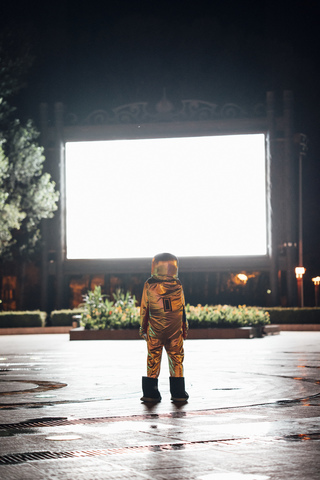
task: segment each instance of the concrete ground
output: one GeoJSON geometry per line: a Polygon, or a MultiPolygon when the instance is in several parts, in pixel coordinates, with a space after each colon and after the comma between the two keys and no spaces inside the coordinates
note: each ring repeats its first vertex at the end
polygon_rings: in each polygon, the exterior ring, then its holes
{"type": "Polygon", "coordinates": [[[25,479],[77,479],[228,480],[267,480],[271,479],[320,480],[320,332],[281,332],[281,335],[250,339],[224,340],[190,340],[185,343],[185,368],[186,388],[190,396],[189,402],[181,407],[170,402],[167,358],[163,358],[159,382],[163,402],[151,408],[141,403],[141,376],[146,374],[146,345],[143,340],[121,341],[69,341],[69,335],[20,335],[0,337],[0,478],[4,480],[25,479]]]}

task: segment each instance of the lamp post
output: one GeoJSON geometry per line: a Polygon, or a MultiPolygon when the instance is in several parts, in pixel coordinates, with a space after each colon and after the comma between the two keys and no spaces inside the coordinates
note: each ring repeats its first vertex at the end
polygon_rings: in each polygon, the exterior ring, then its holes
{"type": "Polygon", "coordinates": [[[298,245],[299,263],[300,267],[296,267],[295,271],[298,285],[298,298],[299,306],[302,307],[304,306],[303,277],[306,268],[302,267],[303,263],[303,216],[302,193],[302,164],[303,160],[307,153],[307,144],[308,140],[306,134],[300,134],[300,140],[299,144],[300,148],[299,151],[299,223],[299,241],[298,245]]]}
{"type": "Polygon", "coordinates": [[[312,278],[313,284],[314,282],[315,290],[315,306],[318,306],[319,289],[320,281],[320,276],[319,276],[312,278]]]}
{"type": "Polygon", "coordinates": [[[303,307],[304,305],[303,284],[303,276],[306,270],[304,267],[303,267],[300,266],[295,268],[295,272],[297,281],[298,293],[298,303],[300,307],[303,307]]]}

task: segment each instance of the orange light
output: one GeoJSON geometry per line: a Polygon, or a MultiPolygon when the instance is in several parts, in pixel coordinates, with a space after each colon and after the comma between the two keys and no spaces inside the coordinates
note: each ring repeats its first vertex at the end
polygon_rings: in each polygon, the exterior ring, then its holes
{"type": "Polygon", "coordinates": [[[319,276],[312,278],[312,280],[314,284],[315,285],[319,285],[320,283],[320,276],[319,276]]]}
{"type": "Polygon", "coordinates": [[[237,275],[238,279],[244,283],[246,283],[248,279],[247,275],[241,273],[237,275]]]}
{"type": "Polygon", "coordinates": [[[310,436],[309,436],[306,434],[301,434],[297,435],[303,440],[310,440],[310,436]]]}

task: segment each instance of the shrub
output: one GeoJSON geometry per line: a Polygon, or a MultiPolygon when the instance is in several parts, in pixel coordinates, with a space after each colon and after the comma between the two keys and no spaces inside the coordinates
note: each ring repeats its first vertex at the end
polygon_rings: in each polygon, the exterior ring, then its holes
{"type": "Polygon", "coordinates": [[[0,328],[6,328],[29,327],[43,327],[45,324],[47,313],[40,311],[4,311],[0,313],[0,328]]]}
{"type": "MultiPolygon", "coordinates": [[[[89,292],[84,297],[83,310],[81,316],[81,325],[88,329],[107,329],[138,328],[140,323],[140,308],[136,306],[136,298],[128,293],[123,293],[120,289],[113,295],[114,301],[103,298],[107,296],[101,294],[101,287],[95,287],[94,292],[89,292]]],[[[248,307],[244,305],[236,307],[226,305],[208,306],[197,305],[196,307],[188,305],[186,307],[186,313],[190,328],[211,328],[215,327],[226,328],[264,325],[270,323],[269,317],[269,313],[256,307],[248,307]]]]}
{"type": "Polygon", "coordinates": [[[289,308],[273,307],[264,309],[269,313],[271,323],[276,324],[320,324],[320,308],[315,307],[295,308],[289,308]]]}
{"type": "Polygon", "coordinates": [[[50,317],[50,325],[53,326],[72,326],[72,324],[75,320],[73,317],[76,315],[81,315],[83,311],[82,309],[68,309],[64,310],[55,310],[51,312],[50,317]]]}
{"type": "Polygon", "coordinates": [[[136,306],[136,299],[128,292],[125,294],[120,290],[113,294],[114,300],[107,300],[106,295],[102,295],[100,286],[96,286],[93,292],[89,291],[84,297],[83,310],[81,316],[81,325],[85,327],[85,329],[106,329],[135,328],[139,328],[139,310],[136,306]]]}
{"type": "Polygon", "coordinates": [[[239,305],[238,307],[227,305],[221,305],[211,306],[207,305],[203,306],[199,304],[196,306],[190,306],[189,303],[186,307],[186,313],[188,322],[190,328],[230,328],[270,324],[269,313],[262,310],[256,307],[248,307],[245,305],[239,305]]]}

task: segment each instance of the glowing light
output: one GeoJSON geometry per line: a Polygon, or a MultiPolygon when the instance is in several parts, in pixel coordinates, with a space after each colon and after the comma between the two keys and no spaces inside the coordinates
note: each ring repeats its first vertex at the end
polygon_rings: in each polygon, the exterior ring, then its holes
{"type": "Polygon", "coordinates": [[[241,274],[238,274],[237,276],[241,282],[242,281],[243,283],[247,283],[248,278],[247,275],[243,274],[239,273],[241,274]]]}
{"type": "Polygon", "coordinates": [[[67,259],[127,258],[153,257],[155,253],[165,251],[172,252],[179,257],[206,256],[258,256],[267,254],[267,227],[265,141],[264,134],[245,135],[168,138],[81,142],[66,142],[66,223],[67,259]]]}
{"type": "Polygon", "coordinates": [[[312,280],[314,284],[315,285],[319,285],[320,283],[320,276],[319,276],[312,278],[312,280]]]}
{"type": "Polygon", "coordinates": [[[303,267],[296,267],[295,270],[296,278],[299,279],[303,278],[303,276],[305,273],[306,269],[303,267]]]}

